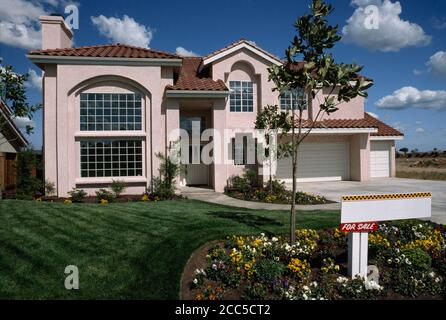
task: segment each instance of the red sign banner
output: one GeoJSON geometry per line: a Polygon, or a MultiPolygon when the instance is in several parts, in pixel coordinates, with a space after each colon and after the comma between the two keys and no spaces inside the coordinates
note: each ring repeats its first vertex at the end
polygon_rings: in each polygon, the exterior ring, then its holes
{"type": "Polygon", "coordinates": [[[340,226],[340,231],[345,232],[363,232],[374,231],[378,229],[378,223],[376,222],[357,222],[353,223],[341,223],[340,226]]]}

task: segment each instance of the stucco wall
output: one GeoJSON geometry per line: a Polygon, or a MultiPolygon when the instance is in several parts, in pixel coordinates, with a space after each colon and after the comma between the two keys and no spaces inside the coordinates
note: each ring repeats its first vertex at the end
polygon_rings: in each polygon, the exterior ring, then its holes
{"type": "MultiPolygon", "coordinates": [[[[364,118],[364,103],[365,101],[363,97],[358,96],[347,103],[348,102],[341,102],[337,107],[340,109],[328,115],[325,113],[317,119],[360,119],[364,118]]],[[[324,101],[325,97],[329,96],[331,92],[331,89],[325,88],[319,91],[316,96],[311,103],[311,118],[315,119],[320,109],[319,105],[324,101]]],[[[336,89],[332,94],[336,94],[338,90],[336,89]]]]}
{"type": "Polygon", "coordinates": [[[356,134],[351,136],[350,141],[350,179],[358,181],[366,181],[370,179],[370,134],[356,134]]]}
{"type": "Polygon", "coordinates": [[[259,57],[246,49],[242,49],[227,56],[220,60],[213,63],[212,68],[212,76],[214,80],[222,79],[229,88],[229,81],[234,80],[245,80],[254,82],[254,101],[253,112],[230,112],[229,99],[227,99],[225,106],[225,117],[229,128],[253,128],[257,113],[262,107],[271,104],[278,105],[278,97],[279,95],[277,91],[273,92],[272,90],[274,86],[273,82],[268,82],[268,73],[267,69],[272,63],[259,57]]]}
{"type": "MultiPolygon", "coordinates": [[[[46,68],[44,84],[45,144],[45,178],[56,183],[59,196],[66,196],[68,191],[75,186],[80,174],[79,169],[78,146],[74,138],[79,132],[79,103],[78,94],[86,90],[90,92],[107,92],[111,93],[131,91],[136,90],[144,95],[144,118],[143,123],[146,129],[136,134],[145,141],[145,157],[151,160],[145,162],[144,174],[148,185],[152,175],[158,169],[159,161],[151,155],[157,152],[164,151],[165,143],[161,106],[165,83],[161,78],[161,66],[137,66],[61,65],[56,67],[50,66],[46,68]],[[151,139],[152,133],[156,135],[157,139],[151,139]]],[[[127,137],[137,133],[133,132],[82,132],[81,135],[114,137],[118,138],[127,137]]],[[[145,187],[140,187],[139,192],[143,192],[145,187]]],[[[93,189],[88,191],[92,193],[93,189]]]]}

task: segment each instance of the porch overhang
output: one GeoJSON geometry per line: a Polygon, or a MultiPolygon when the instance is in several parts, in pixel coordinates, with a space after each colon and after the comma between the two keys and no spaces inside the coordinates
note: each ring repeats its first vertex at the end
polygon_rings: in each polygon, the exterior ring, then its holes
{"type": "Polygon", "coordinates": [[[375,141],[380,141],[397,140],[403,140],[404,138],[404,136],[372,136],[371,135],[370,140],[375,141]]]}
{"type": "Polygon", "coordinates": [[[227,98],[231,92],[227,91],[222,91],[202,90],[166,90],[165,94],[167,98],[227,98]]]}
{"type": "Polygon", "coordinates": [[[311,134],[351,134],[368,133],[372,134],[373,133],[377,133],[379,128],[375,128],[371,127],[369,128],[315,128],[311,129],[311,130],[307,128],[303,128],[302,131],[303,134],[308,133],[309,130],[311,134]]]}

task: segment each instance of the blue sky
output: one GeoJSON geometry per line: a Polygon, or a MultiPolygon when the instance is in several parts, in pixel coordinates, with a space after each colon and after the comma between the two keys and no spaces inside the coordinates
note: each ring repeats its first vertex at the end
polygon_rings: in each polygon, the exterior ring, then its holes
{"type": "MultiPolygon", "coordinates": [[[[428,150],[432,148],[446,149],[446,1],[438,0],[417,1],[369,0],[338,1],[330,0],[336,9],[330,19],[331,24],[338,24],[342,34],[344,26],[344,41],[338,44],[332,52],[338,62],[356,62],[364,66],[363,74],[374,79],[375,84],[370,90],[366,105],[366,110],[377,114],[381,120],[402,130],[406,136],[404,141],[398,142],[398,146],[428,150]],[[379,13],[379,26],[377,30],[364,29],[364,11],[368,5],[375,5],[379,13]]],[[[252,40],[260,47],[280,57],[294,34],[293,21],[307,10],[308,1],[296,1],[276,0],[273,4],[269,1],[249,0],[227,1],[139,1],[135,0],[87,1],[75,1],[79,9],[79,29],[75,31],[75,46],[102,44],[120,41],[146,45],[152,48],[174,52],[180,47],[199,55],[205,55],[241,38],[252,40]]],[[[39,28],[37,18],[40,13],[63,12],[67,0],[0,0],[0,55],[3,59],[3,65],[11,65],[19,72],[24,73],[34,69],[40,75],[39,69],[28,61],[24,56],[33,43],[38,43],[39,28]]],[[[36,124],[35,133],[28,138],[38,150],[42,146],[41,112],[34,119],[36,124]]],[[[27,89],[30,102],[41,102],[41,93],[36,82],[27,89]]]]}

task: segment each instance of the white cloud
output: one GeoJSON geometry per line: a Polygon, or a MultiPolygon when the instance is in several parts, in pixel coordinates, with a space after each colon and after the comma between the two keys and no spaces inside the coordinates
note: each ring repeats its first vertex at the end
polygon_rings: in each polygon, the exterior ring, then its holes
{"type": "Polygon", "coordinates": [[[388,109],[404,109],[409,108],[426,109],[430,109],[442,111],[446,111],[446,91],[442,90],[423,90],[421,91],[414,87],[408,86],[409,87],[404,87],[395,91],[391,94],[380,99],[376,102],[377,108],[388,109]]]}
{"type": "Polygon", "coordinates": [[[423,74],[423,71],[422,70],[414,69],[413,71],[414,75],[418,75],[416,76],[423,74]]]}
{"type": "Polygon", "coordinates": [[[45,11],[42,2],[33,2],[22,0],[16,0],[14,1],[0,1],[0,27],[1,33],[0,42],[11,46],[26,49],[35,49],[40,48],[41,38],[39,22],[39,16],[45,14],[45,11]]]}
{"type": "Polygon", "coordinates": [[[399,121],[395,122],[394,122],[392,126],[397,130],[403,132],[405,132],[407,129],[408,125],[406,123],[399,121]]]}
{"type": "Polygon", "coordinates": [[[418,133],[424,133],[425,131],[423,128],[419,127],[417,128],[416,128],[415,132],[418,133]]]}
{"type": "Polygon", "coordinates": [[[26,49],[39,49],[41,46],[41,34],[40,29],[39,16],[44,15],[59,8],[62,9],[68,4],[74,2],[67,0],[38,0],[30,1],[24,0],[4,1],[0,1],[0,30],[1,34],[0,39],[0,43],[10,46],[26,49]]]}
{"type": "Polygon", "coordinates": [[[422,121],[415,121],[415,124],[420,125],[422,124],[422,121]]]}
{"type": "Polygon", "coordinates": [[[27,126],[34,127],[35,127],[35,122],[27,117],[16,117],[15,119],[14,117],[14,122],[19,129],[26,130],[27,126]]]}
{"type": "Polygon", "coordinates": [[[426,64],[431,72],[439,75],[446,76],[446,51],[439,51],[432,55],[429,59],[429,60],[426,64]]]}
{"type": "Polygon", "coordinates": [[[377,119],[379,119],[379,116],[375,113],[371,112],[367,112],[369,115],[377,119]]]}
{"type": "Polygon", "coordinates": [[[91,20],[98,29],[100,34],[108,38],[113,42],[144,47],[148,47],[153,37],[153,30],[150,28],[138,23],[132,18],[126,15],[124,15],[122,19],[113,17],[106,17],[101,15],[96,17],[91,17],[91,20]]]}
{"type": "Polygon", "coordinates": [[[434,28],[439,30],[443,30],[446,29],[446,19],[445,17],[437,18],[439,17],[434,17],[431,19],[431,23],[434,28]]]}
{"type": "Polygon", "coordinates": [[[27,83],[26,82],[27,87],[31,88],[35,88],[39,90],[40,92],[42,89],[42,75],[38,75],[36,71],[32,69],[29,69],[28,71],[29,77],[27,83]]]}
{"type": "Polygon", "coordinates": [[[342,31],[343,35],[343,40],[348,43],[353,43],[373,51],[382,51],[386,52],[393,51],[398,51],[403,48],[411,46],[423,46],[430,43],[431,37],[425,33],[423,29],[417,24],[401,19],[402,8],[399,2],[392,3],[390,0],[353,0],[351,3],[357,7],[352,15],[347,21],[347,25],[344,26],[342,31]],[[379,24],[377,29],[366,28],[370,13],[365,9],[370,5],[374,5],[378,8],[379,18],[378,17],[379,24]]]}
{"type": "Polygon", "coordinates": [[[176,54],[180,56],[189,57],[197,56],[198,55],[194,52],[186,49],[182,47],[177,47],[176,50],[176,54]]]}

